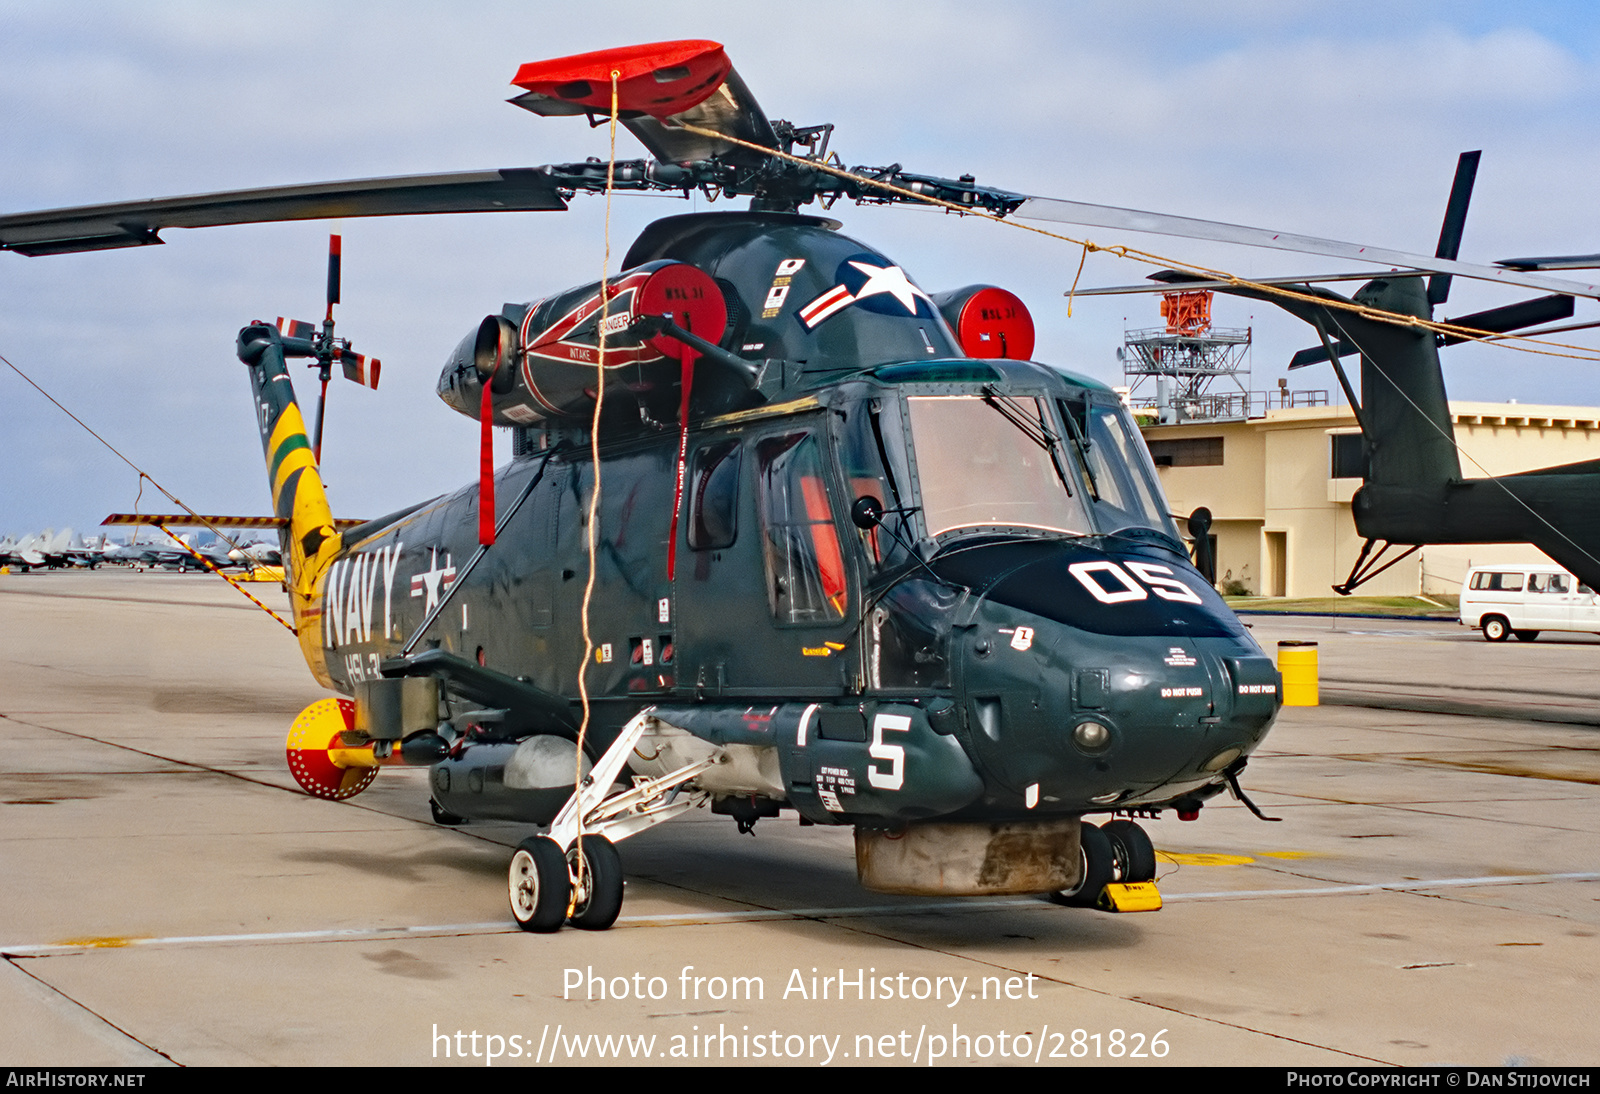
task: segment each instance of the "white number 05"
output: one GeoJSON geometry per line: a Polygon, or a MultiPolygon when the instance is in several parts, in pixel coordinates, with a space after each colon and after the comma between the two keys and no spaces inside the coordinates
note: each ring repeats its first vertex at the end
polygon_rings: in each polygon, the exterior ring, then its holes
{"type": "Polygon", "coordinates": [[[1074,563],[1068,569],[1099,602],[1110,604],[1147,599],[1148,592],[1128,571],[1138,575],[1158,597],[1171,601],[1201,605],[1200,596],[1189,586],[1173,577],[1174,570],[1163,565],[1141,562],[1126,562],[1126,569],[1108,560],[1074,563]],[[1108,589],[1107,584],[1117,586],[1108,589]]]}

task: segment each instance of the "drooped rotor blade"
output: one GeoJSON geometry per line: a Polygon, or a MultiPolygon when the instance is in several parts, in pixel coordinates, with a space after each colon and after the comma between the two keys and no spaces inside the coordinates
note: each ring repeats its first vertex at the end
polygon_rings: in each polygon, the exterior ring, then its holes
{"type": "MultiPolygon", "coordinates": [[[[1574,299],[1570,296],[1559,294],[1540,297],[1447,320],[1449,324],[1480,331],[1501,334],[1571,317],[1574,313],[1574,299]]],[[[1294,353],[1288,366],[1292,370],[1329,360],[1326,347],[1318,345],[1294,353]]],[[[1358,347],[1342,337],[1334,343],[1335,352],[1342,357],[1358,352],[1358,347]]],[[[1437,340],[1440,347],[1478,340],[1458,335],[1441,335],[1437,340]]]]}
{"type": "Polygon", "coordinates": [[[1532,273],[1486,266],[1315,237],[1157,213],[1048,198],[1029,196],[1013,214],[1022,218],[1198,239],[1345,258],[1435,273],[1448,273],[1475,279],[1600,299],[1600,284],[1577,283],[1532,273]]]}
{"type": "MultiPolygon", "coordinates": [[[[1464,224],[1482,150],[1462,153],[1459,158],[1435,257],[1452,260],[1458,257],[1464,224]]],[[[1442,272],[1429,279],[1427,296],[1430,304],[1437,306],[1448,299],[1452,276],[1442,272]]]]}
{"type": "MultiPolygon", "coordinates": [[[[1574,313],[1574,299],[1570,296],[1560,294],[1535,298],[1446,320],[1452,325],[1494,333],[1505,333],[1572,317],[1574,313]]],[[[1441,346],[1473,340],[1461,336],[1445,335],[1438,340],[1441,346]]]]}
{"type": "Polygon", "coordinates": [[[1495,265],[1518,270],[1536,270],[1600,268],[1600,254],[1585,255],[1534,257],[1499,260],[1495,265]]]}
{"type": "Polygon", "coordinates": [[[610,115],[612,72],[616,73],[617,106],[621,122],[663,163],[680,163],[720,156],[732,162],[756,162],[762,157],[734,144],[681,131],[684,122],[774,149],[779,145],[771,123],[729,61],[721,44],[705,40],[683,40],[627,47],[523,64],[512,83],[527,90],[510,103],[544,116],[587,115],[597,118],[610,115]]]}
{"type": "Polygon", "coordinates": [[[568,207],[551,179],[533,168],[507,169],[369,179],[255,189],[59,209],[0,216],[0,249],[32,256],[127,247],[161,243],[158,233],[165,228],[188,228],[279,221],[375,216],[504,211],[561,211],[568,207]]]}
{"type": "MultiPolygon", "coordinates": [[[[1164,270],[1148,275],[1149,284],[1087,288],[1079,288],[1063,295],[1071,295],[1075,297],[1151,293],[1170,293],[1180,289],[1194,291],[1230,289],[1233,282],[1208,279],[1200,275],[1172,270],[1164,270]]],[[[1295,275],[1279,277],[1253,277],[1249,279],[1253,284],[1281,286],[1307,285],[1324,282],[1365,281],[1380,277],[1388,278],[1427,276],[1423,273],[1414,271],[1369,271],[1308,275],[1295,275]]]]}

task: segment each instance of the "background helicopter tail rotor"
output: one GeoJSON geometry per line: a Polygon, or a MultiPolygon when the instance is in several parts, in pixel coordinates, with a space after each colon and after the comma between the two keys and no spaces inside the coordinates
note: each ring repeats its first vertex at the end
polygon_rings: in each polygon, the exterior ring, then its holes
{"type": "MultiPolygon", "coordinates": [[[[1447,320],[1453,325],[1492,334],[1503,334],[1569,318],[1574,315],[1574,297],[1567,294],[1551,294],[1447,320]]],[[[1472,191],[1481,155],[1481,149],[1460,153],[1441,229],[1435,257],[1453,263],[1458,257],[1472,191]]],[[[1448,302],[1453,274],[1438,271],[1427,279],[1426,300],[1430,310],[1448,302]]],[[[1318,344],[1293,354],[1288,367],[1292,370],[1329,360],[1327,346],[1318,344]]],[[[1348,338],[1340,337],[1333,344],[1334,351],[1341,357],[1357,353],[1359,347],[1348,338]]],[[[1435,339],[1440,347],[1468,341],[1466,336],[1442,334],[1435,339]]]]}

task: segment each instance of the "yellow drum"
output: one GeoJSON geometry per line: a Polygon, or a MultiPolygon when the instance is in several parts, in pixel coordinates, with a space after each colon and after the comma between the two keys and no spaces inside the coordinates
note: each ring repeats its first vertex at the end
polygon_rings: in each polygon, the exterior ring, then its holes
{"type": "Polygon", "coordinates": [[[1278,642],[1278,667],[1282,677],[1282,697],[1284,706],[1319,706],[1318,667],[1318,651],[1316,642],[1284,640],[1278,642]]]}

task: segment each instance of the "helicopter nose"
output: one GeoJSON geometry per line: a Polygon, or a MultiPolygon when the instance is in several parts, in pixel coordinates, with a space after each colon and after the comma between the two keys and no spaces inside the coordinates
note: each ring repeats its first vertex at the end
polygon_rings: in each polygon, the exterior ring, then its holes
{"type": "Polygon", "coordinates": [[[1249,751],[1263,736],[1277,710],[1277,676],[1270,659],[1233,648],[1214,648],[1206,639],[1150,642],[1140,654],[1123,648],[1120,664],[1113,668],[1078,668],[1070,673],[1071,699],[1068,709],[1055,719],[1054,751],[1066,779],[1077,783],[1083,800],[1092,805],[1162,800],[1177,784],[1192,785],[1212,781],[1249,751]]]}

